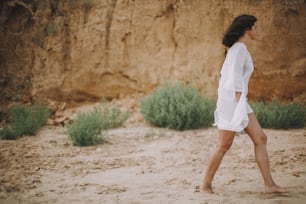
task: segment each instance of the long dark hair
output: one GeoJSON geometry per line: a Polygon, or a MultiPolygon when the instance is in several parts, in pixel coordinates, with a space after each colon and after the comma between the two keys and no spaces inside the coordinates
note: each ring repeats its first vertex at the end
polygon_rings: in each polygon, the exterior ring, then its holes
{"type": "Polygon", "coordinates": [[[257,20],[257,18],[256,17],[251,15],[243,14],[244,15],[237,16],[227,30],[224,35],[222,42],[222,44],[226,46],[227,47],[231,47],[240,37],[244,35],[244,33],[246,30],[250,30],[257,20]]]}

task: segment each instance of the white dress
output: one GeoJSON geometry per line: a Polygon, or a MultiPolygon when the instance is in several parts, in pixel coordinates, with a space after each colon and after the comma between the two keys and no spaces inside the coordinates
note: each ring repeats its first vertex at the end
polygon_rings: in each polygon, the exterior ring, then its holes
{"type": "Polygon", "coordinates": [[[216,108],[214,115],[215,119],[215,125],[221,130],[228,130],[232,131],[239,132],[246,128],[249,122],[248,113],[253,112],[247,101],[248,85],[249,79],[253,71],[254,67],[252,59],[250,53],[249,53],[245,44],[241,42],[236,42],[228,51],[224,62],[221,71],[221,77],[219,81],[218,94],[218,98],[216,108]],[[239,101],[237,101],[235,92],[241,92],[241,95],[239,101]]]}

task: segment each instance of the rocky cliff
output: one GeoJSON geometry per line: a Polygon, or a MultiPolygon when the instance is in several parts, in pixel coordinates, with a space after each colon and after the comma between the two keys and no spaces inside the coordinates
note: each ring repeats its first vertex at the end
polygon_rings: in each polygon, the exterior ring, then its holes
{"type": "Polygon", "coordinates": [[[103,97],[114,98],[139,93],[147,93],[165,80],[182,80],[196,85],[203,94],[215,96],[220,69],[224,58],[225,50],[221,43],[223,33],[234,17],[243,13],[254,14],[258,19],[258,40],[250,45],[249,50],[254,59],[255,69],[249,85],[249,98],[255,100],[269,100],[277,97],[283,100],[297,100],[305,103],[306,97],[306,20],[306,5],[305,0],[167,0],[46,0],[2,0],[0,14],[0,70],[1,102],[16,100],[48,99],[73,103],[99,100],[103,97]]]}

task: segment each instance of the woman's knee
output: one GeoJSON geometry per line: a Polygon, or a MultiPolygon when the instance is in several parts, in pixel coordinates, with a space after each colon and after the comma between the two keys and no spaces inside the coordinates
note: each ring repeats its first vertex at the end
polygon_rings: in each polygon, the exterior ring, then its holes
{"type": "Polygon", "coordinates": [[[267,143],[267,137],[265,133],[262,133],[258,135],[255,141],[254,140],[255,145],[262,145],[262,144],[266,145],[267,143]]]}

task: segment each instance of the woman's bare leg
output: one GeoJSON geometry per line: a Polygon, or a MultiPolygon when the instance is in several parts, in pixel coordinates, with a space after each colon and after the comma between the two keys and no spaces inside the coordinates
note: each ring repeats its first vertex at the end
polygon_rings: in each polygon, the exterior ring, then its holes
{"type": "Polygon", "coordinates": [[[203,191],[210,193],[213,193],[212,186],[212,181],[214,176],[216,172],[219,167],[224,155],[231,146],[235,135],[235,132],[222,130],[219,130],[219,138],[218,143],[209,160],[207,166],[206,172],[203,183],[203,191]]]}
{"type": "Polygon", "coordinates": [[[248,114],[249,118],[249,123],[246,129],[245,130],[252,140],[254,144],[254,146],[256,161],[258,165],[264,180],[265,188],[266,193],[284,193],[288,192],[288,189],[277,186],[273,180],[271,174],[268,156],[266,145],[267,143],[267,137],[263,131],[254,113],[250,113],[248,114]]]}

